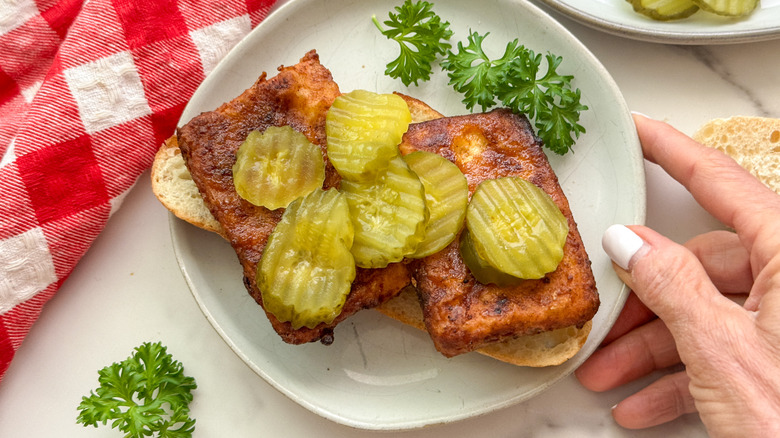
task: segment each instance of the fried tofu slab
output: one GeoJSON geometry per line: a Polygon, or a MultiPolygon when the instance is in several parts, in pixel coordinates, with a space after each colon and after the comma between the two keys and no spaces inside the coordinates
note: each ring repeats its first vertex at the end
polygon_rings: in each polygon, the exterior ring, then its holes
{"type": "Polygon", "coordinates": [[[599,306],[599,299],[589,257],[586,252],[566,197],[541,147],[541,141],[535,136],[527,119],[502,108],[485,113],[437,119],[423,123],[411,125],[399,148],[405,154],[420,150],[436,153],[455,163],[467,177],[470,194],[483,180],[511,176],[523,178],[542,188],[553,200],[568,220],[569,232],[564,248],[564,257],[556,270],[537,280],[525,280],[518,285],[508,286],[486,285],[476,282],[459,254],[459,238],[442,251],[413,263],[413,278],[423,309],[423,319],[437,349],[446,356],[450,357],[514,338],[567,327],[581,327],[593,318],[599,306]]]}
{"type": "MultiPolygon", "coordinates": [[[[329,71],[321,65],[316,51],[310,51],[295,66],[279,67],[277,75],[269,79],[263,74],[254,85],[235,98],[213,111],[202,113],[177,130],[177,140],[184,161],[209,210],[224,230],[224,236],[233,247],[243,268],[244,283],[251,296],[262,306],[262,298],[255,279],[258,265],[269,236],[281,217],[283,209],[271,210],[253,205],[239,196],[235,189],[232,172],[237,150],[250,132],[274,126],[291,126],[321,148],[326,165],[326,176],[323,188],[337,187],[340,179],[327,159],[326,148],[325,117],[327,110],[340,92],[329,71]]],[[[375,307],[396,295],[410,282],[410,274],[405,264],[391,264],[387,268],[370,270],[358,268],[356,278],[340,315],[330,324],[321,324],[312,329],[307,328],[293,329],[290,323],[279,321],[273,314],[266,312],[273,327],[286,343],[298,344],[320,340],[327,345],[333,341],[333,328],[344,319],[362,309],[375,307]]]]}

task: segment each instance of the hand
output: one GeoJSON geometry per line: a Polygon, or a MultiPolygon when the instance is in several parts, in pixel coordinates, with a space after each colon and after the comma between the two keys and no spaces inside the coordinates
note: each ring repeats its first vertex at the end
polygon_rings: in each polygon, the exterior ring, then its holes
{"type": "Polygon", "coordinates": [[[606,391],[658,370],[682,363],[685,371],[668,374],[618,404],[613,410],[615,420],[626,428],[644,428],[670,421],[684,414],[698,411],[711,436],[780,436],[780,198],[722,152],[703,146],[666,124],[636,114],[634,118],[646,160],[658,164],[690,191],[698,203],[735,232],[717,231],[698,236],[683,245],[678,245],[648,228],[640,226],[615,226],[605,233],[603,244],[619,277],[633,290],[617,322],[603,344],[575,373],[581,383],[591,390],[606,391]],[[728,294],[741,294],[745,305],[729,298],[728,294]]]}

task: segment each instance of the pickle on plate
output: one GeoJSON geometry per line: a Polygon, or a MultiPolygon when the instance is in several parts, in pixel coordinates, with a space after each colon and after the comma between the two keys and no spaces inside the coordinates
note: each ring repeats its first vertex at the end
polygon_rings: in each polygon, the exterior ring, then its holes
{"type": "Polygon", "coordinates": [[[257,271],[257,282],[260,289],[264,308],[282,322],[291,322],[294,329],[304,327],[312,328],[321,323],[330,323],[340,314],[356,274],[354,259],[350,251],[354,236],[354,230],[345,196],[335,189],[323,190],[318,188],[308,195],[290,203],[268,240],[257,271]]]}
{"type": "Polygon", "coordinates": [[[273,126],[263,131],[252,131],[238,149],[233,171],[234,184],[239,195],[254,205],[263,206],[271,210],[285,207],[294,200],[311,192],[322,185],[325,177],[325,165],[321,149],[312,143],[301,133],[288,126],[277,127],[273,126]]]}
{"type": "Polygon", "coordinates": [[[418,175],[424,187],[426,204],[429,211],[429,217],[426,227],[423,240],[418,246],[416,250],[410,257],[415,258],[421,258],[436,253],[451,243],[463,226],[468,202],[468,184],[465,176],[456,165],[447,159],[437,154],[425,151],[416,151],[403,157],[410,169],[418,175]]]}
{"type": "Polygon", "coordinates": [[[563,249],[568,233],[568,221],[548,194],[529,181],[514,176],[482,181],[477,187],[467,208],[466,223],[476,254],[491,266],[504,273],[523,279],[537,279],[556,269],[563,256],[563,249]]]}
{"type": "Polygon", "coordinates": [[[419,178],[399,155],[389,161],[388,168],[371,181],[361,182],[342,180],[340,190],[346,197],[355,230],[355,234],[352,252],[357,266],[364,268],[380,268],[401,260],[414,252],[424,237],[425,228],[429,215],[426,205],[424,187],[419,178]]]}
{"type": "Polygon", "coordinates": [[[757,6],[760,0],[693,0],[697,6],[704,10],[720,15],[734,17],[739,17],[747,15],[753,11],[757,6]]]}
{"type": "Polygon", "coordinates": [[[399,155],[398,146],[411,121],[411,114],[407,104],[401,97],[393,94],[381,94],[359,89],[337,97],[326,115],[326,128],[328,157],[336,170],[343,178],[355,181],[368,181],[387,167],[387,163],[393,158],[399,155]]]}
{"type": "Polygon", "coordinates": [[[512,276],[501,271],[495,268],[477,254],[474,244],[467,229],[461,233],[459,245],[459,251],[464,262],[476,280],[483,284],[488,284],[492,283],[501,286],[512,285],[524,281],[522,278],[512,276]]]}
{"type": "Polygon", "coordinates": [[[635,11],[655,20],[664,21],[675,20],[689,17],[699,10],[699,6],[692,0],[627,0],[632,6],[635,11]]]}

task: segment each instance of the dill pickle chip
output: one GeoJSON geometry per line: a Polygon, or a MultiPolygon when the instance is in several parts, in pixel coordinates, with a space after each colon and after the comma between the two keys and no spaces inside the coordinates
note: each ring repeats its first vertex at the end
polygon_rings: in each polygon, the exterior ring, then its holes
{"type": "Polygon", "coordinates": [[[325,177],[325,165],[321,149],[312,143],[301,133],[288,126],[270,127],[263,131],[252,131],[238,149],[233,171],[234,184],[239,195],[254,205],[263,206],[271,210],[285,207],[292,201],[311,192],[322,185],[325,177]]]}
{"type": "Polygon", "coordinates": [[[410,257],[415,258],[421,258],[436,253],[451,243],[463,226],[468,202],[468,184],[465,176],[456,165],[447,159],[437,154],[424,151],[416,151],[403,157],[410,169],[417,174],[424,186],[426,205],[429,211],[429,217],[426,227],[423,241],[419,244],[416,250],[410,257]]]}
{"type": "Polygon", "coordinates": [[[468,230],[464,230],[460,237],[459,248],[462,259],[477,281],[484,284],[488,284],[492,283],[500,286],[515,285],[525,280],[509,275],[495,268],[477,254],[475,247],[468,230]]]}
{"type": "Polygon", "coordinates": [[[760,0],[693,0],[701,9],[720,15],[734,17],[739,17],[747,15],[753,11],[757,6],[760,0]]]}
{"type": "Polygon", "coordinates": [[[261,292],[264,308],[283,322],[290,322],[294,329],[305,327],[312,328],[321,323],[330,323],[340,314],[356,274],[354,259],[350,251],[355,236],[346,197],[335,189],[323,190],[318,188],[308,195],[290,203],[268,240],[257,271],[257,282],[261,292]]]}
{"type": "Polygon", "coordinates": [[[655,20],[662,21],[676,20],[689,17],[699,10],[699,6],[692,0],[627,0],[632,6],[635,11],[655,20]]]}
{"type": "Polygon", "coordinates": [[[336,98],[326,115],[326,128],[328,157],[336,170],[343,178],[355,181],[368,181],[387,167],[389,161],[400,154],[397,147],[411,120],[410,111],[406,103],[401,97],[391,94],[380,94],[358,89],[336,98]]]}
{"type": "Polygon", "coordinates": [[[568,224],[567,220],[550,196],[532,183],[521,178],[506,177],[481,182],[475,191],[467,209],[466,222],[476,253],[490,265],[500,271],[518,278],[530,279],[541,278],[547,273],[555,270],[563,256],[563,249],[568,233],[568,224]]]}
{"type": "Polygon", "coordinates": [[[355,229],[355,236],[352,250],[357,266],[364,268],[380,268],[401,260],[415,251],[418,245],[423,239],[428,215],[423,184],[415,173],[411,171],[403,159],[398,156],[391,160],[387,169],[370,182],[341,181],[341,191],[346,196],[355,229]]]}

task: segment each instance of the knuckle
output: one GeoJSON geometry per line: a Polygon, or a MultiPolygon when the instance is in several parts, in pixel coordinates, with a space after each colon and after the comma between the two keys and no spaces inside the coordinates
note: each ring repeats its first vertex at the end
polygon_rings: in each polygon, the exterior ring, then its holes
{"type": "Polygon", "coordinates": [[[663,254],[656,254],[647,258],[649,263],[645,264],[639,269],[635,269],[634,275],[636,284],[635,289],[641,289],[646,299],[655,304],[661,304],[669,300],[669,295],[681,287],[690,287],[699,282],[697,275],[697,266],[698,262],[693,254],[681,247],[672,247],[664,250],[663,254]]]}

